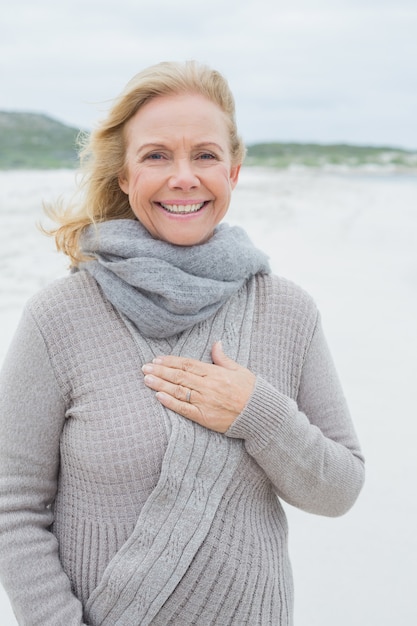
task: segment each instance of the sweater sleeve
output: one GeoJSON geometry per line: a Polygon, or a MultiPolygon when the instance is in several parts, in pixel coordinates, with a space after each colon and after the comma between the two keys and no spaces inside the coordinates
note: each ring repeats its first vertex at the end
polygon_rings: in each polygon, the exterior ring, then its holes
{"type": "Polygon", "coordinates": [[[1,581],[9,597],[19,625],[36,626],[54,626],[61,624],[76,626],[83,624],[81,603],[72,593],[69,579],[64,572],[59,559],[57,541],[50,529],[53,520],[52,505],[56,493],[59,462],[59,449],[60,437],[65,418],[65,405],[51,366],[42,335],[27,309],[23,316],[3,366],[0,378],[0,573],[1,581]]]}
{"type": "Polygon", "coordinates": [[[228,430],[227,435],[245,440],[245,446],[248,452],[264,470],[272,482],[279,496],[292,505],[311,513],[329,516],[343,515],[353,505],[359,494],[364,480],[364,461],[334,365],[318,318],[316,327],[303,365],[297,401],[281,393],[265,380],[258,376],[253,394],[244,410],[228,430]]]}

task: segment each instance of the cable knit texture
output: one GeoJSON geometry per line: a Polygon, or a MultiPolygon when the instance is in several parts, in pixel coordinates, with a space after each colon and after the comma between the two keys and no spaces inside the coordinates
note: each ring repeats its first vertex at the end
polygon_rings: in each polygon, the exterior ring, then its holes
{"type": "Polygon", "coordinates": [[[29,302],[3,368],[0,383],[0,574],[21,626],[137,626],[141,625],[292,626],[293,582],[287,549],[287,525],[280,498],[307,511],[331,516],[344,514],[355,501],[363,483],[363,460],[342,392],[321,329],[316,308],[308,294],[284,279],[261,274],[245,283],[211,318],[167,339],[144,339],[106,299],[95,281],[85,270],[52,284],[29,302]],[[164,410],[144,383],[140,367],[154,355],[170,352],[209,361],[212,342],[221,338],[227,353],[257,374],[257,385],[246,407],[225,435],[208,431],[164,410]]]}

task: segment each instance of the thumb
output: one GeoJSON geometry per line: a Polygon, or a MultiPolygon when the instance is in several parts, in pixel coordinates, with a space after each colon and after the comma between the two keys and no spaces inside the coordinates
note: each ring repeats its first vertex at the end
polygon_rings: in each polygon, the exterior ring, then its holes
{"type": "Polygon", "coordinates": [[[222,343],[221,341],[218,341],[213,344],[212,351],[212,359],[214,364],[225,368],[231,370],[237,370],[239,366],[237,363],[230,358],[224,353],[222,343]]]}

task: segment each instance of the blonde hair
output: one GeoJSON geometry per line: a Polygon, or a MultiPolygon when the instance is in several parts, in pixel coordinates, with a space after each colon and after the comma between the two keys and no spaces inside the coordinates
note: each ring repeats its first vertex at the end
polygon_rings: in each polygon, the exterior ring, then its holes
{"type": "Polygon", "coordinates": [[[109,220],[127,218],[135,218],[130,206],[128,197],[119,187],[119,177],[124,168],[126,147],[125,143],[124,128],[126,124],[145,103],[159,96],[186,93],[200,94],[217,104],[224,113],[228,124],[231,160],[234,165],[242,164],[245,154],[245,148],[236,127],[234,98],[225,78],[217,71],[193,61],[188,61],[183,63],[163,62],[148,68],[134,76],[114,103],[105,119],[89,134],[80,137],[80,167],[82,178],[79,187],[79,197],[66,208],[60,203],[45,208],[47,215],[59,225],[55,229],[48,230],[48,234],[55,236],[56,248],[70,257],[72,266],[85,259],[79,247],[79,238],[84,228],[88,225],[109,220]]]}

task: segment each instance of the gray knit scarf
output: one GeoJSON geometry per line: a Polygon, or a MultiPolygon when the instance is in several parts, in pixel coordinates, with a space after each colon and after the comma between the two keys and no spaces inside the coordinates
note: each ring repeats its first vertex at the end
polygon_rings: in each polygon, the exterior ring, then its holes
{"type": "Polygon", "coordinates": [[[93,256],[94,260],[81,263],[78,269],[84,269],[92,275],[100,286],[108,300],[121,312],[129,318],[146,338],[168,338],[185,330],[213,316],[232,294],[236,293],[248,278],[258,273],[270,273],[267,256],[254,246],[243,229],[222,224],[217,227],[212,237],[205,243],[194,246],[179,246],[154,239],[138,220],[123,219],[107,221],[85,229],[81,239],[81,248],[84,253],[93,256]]]}

